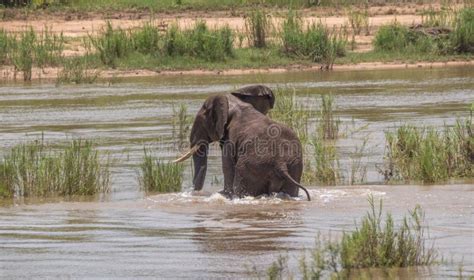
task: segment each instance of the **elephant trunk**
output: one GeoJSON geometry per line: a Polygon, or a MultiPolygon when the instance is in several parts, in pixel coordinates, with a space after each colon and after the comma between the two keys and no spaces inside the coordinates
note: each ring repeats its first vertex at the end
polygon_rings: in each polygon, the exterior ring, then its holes
{"type": "Polygon", "coordinates": [[[200,148],[193,154],[194,173],[193,184],[193,186],[195,191],[200,191],[203,187],[206,175],[207,167],[208,148],[208,144],[203,144],[198,147],[200,148]]]}

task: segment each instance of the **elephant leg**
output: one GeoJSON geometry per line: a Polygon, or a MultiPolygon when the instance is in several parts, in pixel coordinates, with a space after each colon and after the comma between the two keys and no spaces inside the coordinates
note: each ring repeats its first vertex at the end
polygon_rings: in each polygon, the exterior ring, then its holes
{"type": "Polygon", "coordinates": [[[233,145],[229,142],[225,142],[221,145],[222,157],[222,166],[224,177],[224,190],[220,193],[226,196],[231,196],[233,192],[233,185],[235,174],[235,164],[233,158],[234,158],[234,154],[233,145]]]}
{"type": "Polygon", "coordinates": [[[248,195],[252,196],[256,196],[264,194],[268,194],[268,185],[266,181],[261,177],[252,173],[251,167],[248,167],[243,164],[239,164],[239,161],[236,165],[234,178],[233,183],[233,193],[238,197],[242,197],[248,195]]]}

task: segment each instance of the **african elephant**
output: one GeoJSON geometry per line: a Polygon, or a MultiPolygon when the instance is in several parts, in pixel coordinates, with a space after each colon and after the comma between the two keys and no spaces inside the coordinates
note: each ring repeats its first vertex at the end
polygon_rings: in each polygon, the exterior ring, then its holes
{"type": "Polygon", "coordinates": [[[192,155],[194,164],[194,176],[193,180],[194,190],[201,190],[203,186],[207,168],[207,158],[209,143],[219,141],[222,148],[222,158],[224,177],[224,189],[222,193],[230,197],[235,196],[241,197],[247,195],[258,196],[258,195],[282,192],[294,197],[298,196],[299,188],[304,189],[310,201],[309,192],[299,184],[303,169],[302,150],[301,143],[293,131],[285,125],[274,122],[256,108],[263,108],[241,100],[234,94],[209,96],[196,116],[190,135],[190,150],[174,162],[184,161],[192,155]]]}

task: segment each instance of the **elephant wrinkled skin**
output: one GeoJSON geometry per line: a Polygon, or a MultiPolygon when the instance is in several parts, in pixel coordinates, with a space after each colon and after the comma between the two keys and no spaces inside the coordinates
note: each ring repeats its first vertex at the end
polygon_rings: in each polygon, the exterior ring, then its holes
{"type": "Polygon", "coordinates": [[[286,126],[272,120],[265,115],[273,106],[274,98],[271,90],[263,86],[254,86],[249,89],[243,88],[236,93],[215,95],[208,97],[197,114],[191,131],[190,140],[191,151],[179,160],[183,160],[192,154],[195,168],[193,182],[194,190],[201,190],[203,186],[207,168],[207,156],[210,143],[219,141],[222,149],[222,163],[224,175],[224,189],[221,193],[230,197],[236,196],[240,197],[248,195],[255,196],[282,192],[293,197],[297,197],[300,188],[306,192],[309,201],[310,197],[306,189],[299,184],[303,170],[302,147],[300,141],[292,130],[286,126]],[[262,87],[255,92],[267,91],[259,98],[253,98],[241,99],[242,95],[247,96],[256,95],[250,91],[256,87],[262,87]]]}

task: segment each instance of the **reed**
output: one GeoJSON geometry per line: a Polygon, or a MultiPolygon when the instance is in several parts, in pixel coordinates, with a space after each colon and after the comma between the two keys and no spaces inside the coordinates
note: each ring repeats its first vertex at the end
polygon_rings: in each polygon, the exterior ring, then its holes
{"type": "Polygon", "coordinates": [[[261,7],[257,7],[257,8],[251,11],[247,16],[245,20],[245,25],[250,46],[257,48],[265,48],[267,45],[267,38],[271,30],[271,21],[270,16],[265,9],[261,7]]]}
{"type": "Polygon", "coordinates": [[[296,97],[296,91],[293,87],[292,89],[286,88],[277,88],[274,92],[276,101],[273,109],[270,111],[269,116],[273,119],[277,121],[281,122],[293,129],[302,143],[307,143],[309,139],[308,136],[308,130],[310,122],[315,116],[313,112],[297,102],[296,97]]]}
{"type": "Polygon", "coordinates": [[[178,108],[173,106],[173,116],[172,120],[173,130],[173,139],[178,139],[178,148],[180,149],[188,145],[186,145],[189,136],[192,119],[188,113],[188,107],[184,104],[180,104],[178,108]]]}
{"type": "Polygon", "coordinates": [[[95,149],[92,141],[79,139],[70,141],[66,146],[59,149],[55,149],[41,140],[20,144],[10,149],[3,158],[0,164],[0,190],[9,196],[14,195],[18,197],[39,197],[81,195],[90,195],[109,191],[109,161],[105,163],[101,162],[99,152],[95,149]]]}
{"type": "Polygon", "coordinates": [[[36,38],[36,34],[31,27],[26,31],[19,34],[20,38],[16,43],[16,47],[13,53],[12,58],[12,62],[15,68],[15,72],[20,70],[23,74],[24,81],[30,81],[32,77],[32,70],[34,58],[34,50],[36,38]]]}
{"type": "Polygon", "coordinates": [[[349,9],[348,13],[347,11],[347,16],[354,35],[360,35],[363,29],[364,31],[365,29],[365,34],[369,36],[369,17],[368,10],[361,11],[357,10],[349,9]]]}
{"type": "Polygon", "coordinates": [[[163,47],[163,37],[160,32],[161,31],[159,26],[150,21],[151,22],[147,22],[134,32],[131,32],[131,38],[134,50],[138,51],[139,53],[146,54],[157,55],[161,54],[163,47]]]}
{"type": "Polygon", "coordinates": [[[100,74],[100,70],[94,68],[94,64],[91,60],[95,58],[86,55],[82,57],[76,57],[65,59],[62,64],[63,67],[58,74],[56,82],[57,85],[62,84],[67,84],[71,83],[78,84],[91,84],[96,81],[100,74]]]}
{"type": "Polygon", "coordinates": [[[133,47],[131,38],[129,33],[119,27],[115,29],[112,25],[110,21],[107,21],[105,27],[103,27],[99,34],[96,36],[89,35],[89,39],[93,46],[96,50],[102,63],[113,68],[117,67],[117,60],[124,57],[128,56],[133,47]]]}
{"type": "Polygon", "coordinates": [[[334,142],[322,139],[319,135],[315,134],[309,143],[312,150],[305,165],[305,168],[303,174],[303,182],[306,183],[324,185],[336,185],[343,180],[339,165],[339,160],[336,147],[334,142]]]}
{"type": "Polygon", "coordinates": [[[45,26],[41,33],[37,36],[34,49],[35,49],[35,63],[38,67],[42,68],[46,66],[57,66],[62,60],[62,56],[64,48],[64,38],[62,32],[58,35],[52,33],[51,29],[45,26]]]}
{"type": "Polygon", "coordinates": [[[167,163],[152,156],[150,150],[144,148],[144,157],[142,162],[140,165],[139,181],[142,188],[147,192],[153,192],[164,193],[181,191],[183,176],[184,164],[167,163]]]}
{"type": "Polygon", "coordinates": [[[470,117],[463,119],[458,119],[454,127],[445,126],[443,133],[438,131],[432,127],[420,128],[408,125],[404,125],[400,127],[394,132],[386,132],[386,139],[385,166],[382,172],[386,180],[393,181],[420,181],[424,183],[432,183],[445,181],[451,178],[470,178],[474,176],[473,160],[474,156],[474,131],[471,112],[470,117]]]}
{"type": "Polygon", "coordinates": [[[321,107],[318,121],[319,125],[318,129],[320,134],[321,134],[323,139],[328,139],[333,140],[337,139],[339,135],[339,131],[340,119],[334,116],[334,97],[329,94],[325,94],[321,96],[321,107]]]}
{"type": "MultiPolygon", "coordinates": [[[[355,230],[351,232],[344,232],[341,240],[323,240],[318,234],[315,246],[310,252],[309,261],[306,253],[301,256],[299,269],[303,279],[347,279],[358,278],[355,269],[370,268],[386,268],[433,265],[437,262],[438,253],[433,244],[428,244],[428,237],[425,230],[424,213],[418,205],[403,218],[401,224],[396,225],[390,213],[385,214],[385,222],[382,218],[383,206],[382,199],[377,206],[372,196],[368,199],[370,207],[369,211],[356,226],[355,230]]],[[[287,258],[280,256],[267,270],[267,277],[271,279],[287,279],[291,274],[288,268],[287,258]]]]}

